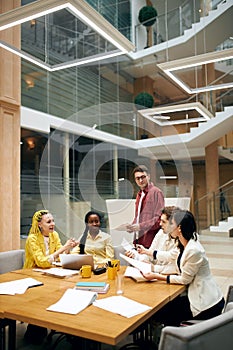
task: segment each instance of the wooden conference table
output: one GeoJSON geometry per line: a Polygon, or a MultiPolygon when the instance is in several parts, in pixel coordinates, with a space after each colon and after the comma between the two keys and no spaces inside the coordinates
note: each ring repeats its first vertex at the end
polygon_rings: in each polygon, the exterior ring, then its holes
{"type": "MultiPolygon", "coordinates": [[[[0,275],[0,282],[15,280],[22,278],[31,277],[43,282],[42,286],[30,288],[22,295],[0,295],[0,317],[24,322],[33,324],[76,336],[96,341],[97,342],[115,345],[140,326],[168,302],[176,297],[185,290],[185,286],[168,284],[160,281],[152,282],[136,282],[129,278],[125,278],[124,285],[124,296],[136,301],[150,306],[152,309],[136,316],[129,318],[107,311],[91,305],[76,315],[47,311],[46,308],[58,301],[62,296],[66,289],[74,287],[77,282],[84,279],[79,275],[66,278],[59,278],[45,275],[40,272],[36,272],[30,269],[15,271],[0,275]]],[[[90,278],[84,280],[93,281],[106,281],[110,284],[110,288],[107,294],[98,294],[98,299],[115,295],[115,281],[111,281],[107,279],[107,273],[100,275],[94,275],[90,278]]],[[[124,273],[126,267],[122,266],[119,273],[124,273]]]]}

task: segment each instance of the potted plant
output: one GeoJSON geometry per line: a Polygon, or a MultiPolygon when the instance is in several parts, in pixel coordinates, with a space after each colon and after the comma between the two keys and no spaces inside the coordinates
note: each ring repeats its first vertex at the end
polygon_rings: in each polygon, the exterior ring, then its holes
{"type": "Polygon", "coordinates": [[[145,6],[140,9],[138,17],[139,22],[146,27],[147,33],[147,44],[146,48],[149,47],[150,42],[149,38],[150,30],[151,26],[156,22],[157,12],[155,8],[151,6],[145,6]]]}
{"type": "MultiPolygon", "coordinates": [[[[147,108],[152,108],[154,104],[154,99],[152,95],[146,92],[141,92],[135,97],[134,102],[136,106],[137,109],[142,109],[146,107],[147,108]]],[[[144,133],[144,134],[141,135],[141,139],[147,139],[148,137],[148,135],[144,133]]],[[[143,129],[145,129],[144,122],[144,118],[143,121],[143,129]]]]}
{"type": "Polygon", "coordinates": [[[134,102],[137,106],[142,106],[148,108],[152,108],[154,104],[154,99],[152,95],[146,92],[141,92],[135,97],[134,102]]]}

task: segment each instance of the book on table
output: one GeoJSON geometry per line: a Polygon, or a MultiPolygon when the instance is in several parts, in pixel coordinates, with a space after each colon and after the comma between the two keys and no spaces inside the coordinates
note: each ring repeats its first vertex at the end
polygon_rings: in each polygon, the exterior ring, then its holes
{"type": "Polygon", "coordinates": [[[82,282],[77,282],[75,288],[76,289],[80,290],[84,290],[96,292],[102,294],[107,293],[107,290],[108,292],[110,286],[109,284],[105,282],[84,281],[82,282]]]}

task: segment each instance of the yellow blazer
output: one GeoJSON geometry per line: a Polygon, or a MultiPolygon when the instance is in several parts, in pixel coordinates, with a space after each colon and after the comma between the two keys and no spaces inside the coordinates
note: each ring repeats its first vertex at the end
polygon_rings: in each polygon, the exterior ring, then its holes
{"type": "MultiPolygon", "coordinates": [[[[24,268],[32,268],[37,267],[46,268],[51,267],[51,265],[46,254],[44,240],[44,236],[40,233],[38,234],[29,234],[29,235],[26,241],[25,250],[25,261],[23,269],[24,268]]],[[[58,233],[55,231],[49,234],[49,254],[52,254],[60,248],[62,247],[62,246],[58,233]]]]}

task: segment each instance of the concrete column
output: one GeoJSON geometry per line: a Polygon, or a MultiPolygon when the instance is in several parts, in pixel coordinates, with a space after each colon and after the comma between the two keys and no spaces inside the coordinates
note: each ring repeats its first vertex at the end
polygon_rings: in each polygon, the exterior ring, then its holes
{"type": "MultiPolygon", "coordinates": [[[[21,78],[21,65],[20,58],[4,49],[0,49],[0,130],[0,191],[1,195],[0,208],[0,243],[0,251],[12,250],[20,248],[20,104],[21,90],[20,86],[21,78]]],[[[0,32],[0,40],[3,40],[17,47],[20,47],[20,32],[18,27],[17,27],[0,32]]],[[[1,0],[0,5],[0,13],[4,13],[12,9],[20,6],[20,0],[1,0]]]]}
{"type": "Polygon", "coordinates": [[[217,189],[218,189],[219,185],[219,168],[218,147],[218,143],[216,140],[215,142],[207,146],[205,150],[206,156],[206,160],[205,164],[206,168],[206,193],[208,194],[207,203],[207,225],[213,225],[215,224],[216,210],[219,208],[216,208],[216,203],[214,194],[217,189]]]}

